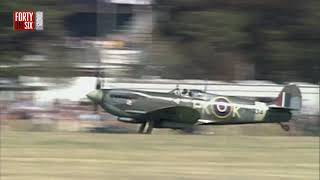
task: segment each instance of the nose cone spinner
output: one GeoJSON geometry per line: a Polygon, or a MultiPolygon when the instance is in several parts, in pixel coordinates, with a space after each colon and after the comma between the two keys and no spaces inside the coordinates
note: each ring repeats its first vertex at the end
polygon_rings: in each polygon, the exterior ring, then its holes
{"type": "Polygon", "coordinates": [[[102,102],[103,92],[100,90],[94,90],[87,94],[87,97],[92,101],[96,103],[100,102],[101,100],[102,102]]]}

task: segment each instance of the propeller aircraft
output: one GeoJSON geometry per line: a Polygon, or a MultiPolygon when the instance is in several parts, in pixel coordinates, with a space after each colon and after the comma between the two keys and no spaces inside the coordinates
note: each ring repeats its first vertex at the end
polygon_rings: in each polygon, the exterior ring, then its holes
{"type": "Polygon", "coordinates": [[[176,88],[167,93],[157,92],[142,91],[126,89],[101,89],[100,80],[95,90],[86,95],[96,106],[99,105],[107,112],[118,117],[118,120],[127,123],[136,123],[141,124],[137,133],[151,134],[154,127],[155,128],[187,129],[199,125],[226,125],[241,124],[264,123],[279,123],[284,130],[288,131],[290,127],[286,123],[292,118],[292,111],[299,111],[301,107],[301,94],[299,88],[295,85],[288,85],[283,88],[278,97],[271,102],[261,102],[233,96],[224,96],[208,93],[204,91],[195,89],[182,89],[176,88]]]}

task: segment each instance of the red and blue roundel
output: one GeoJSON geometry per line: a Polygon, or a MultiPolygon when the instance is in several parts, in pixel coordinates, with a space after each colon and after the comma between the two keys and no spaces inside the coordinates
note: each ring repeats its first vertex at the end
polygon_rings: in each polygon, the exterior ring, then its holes
{"type": "Polygon", "coordinates": [[[213,111],[216,116],[220,118],[225,118],[229,116],[232,112],[232,107],[229,100],[227,98],[221,97],[219,97],[214,100],[213,109],[213,111]]]}

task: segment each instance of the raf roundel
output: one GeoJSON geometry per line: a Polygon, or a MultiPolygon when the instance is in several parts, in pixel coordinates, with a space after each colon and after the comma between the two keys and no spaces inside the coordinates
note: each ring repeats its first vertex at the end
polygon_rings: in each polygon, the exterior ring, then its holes
{"type": "Polygon", "coordinates": [[[220,118],[226,118],[230,116],[232,112],[232,105],[231,107],[230,102],[227,98],[223,97],[218,97],[214,99],[213,110],[214,115],[215,115],[220,118]]]}

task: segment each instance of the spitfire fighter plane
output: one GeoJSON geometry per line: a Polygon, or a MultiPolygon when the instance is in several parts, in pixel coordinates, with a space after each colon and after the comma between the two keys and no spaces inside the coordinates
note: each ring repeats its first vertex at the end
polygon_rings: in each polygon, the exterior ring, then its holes
{"type": "Polygon", "coordinates": [[[294,85],[288,85],[283,88],[278,97],[271,102],[262,102],[231,96],[223,96],[215,94],[207,93],[203,91],[194,89],[181,89],[177,88],[167,93],[153,92],[124,89],[97,89],[87,94],[87,97],[96,104],[100,106],[107,112],[117,116],[119,121],[130,123],[137,123],[141,124],[139,128],[138,132],[148,134],[152,133],[153,128],[161,128],[184,129],[191,128],[196,125],[226,125],[239,124],[262,123],[279,123],[284,130],[289,130],[289,126],[283,123],[290,121],[292,115],[292,111],[298,111],[301,107],[301,94],[299,88],[294,85]]]}

